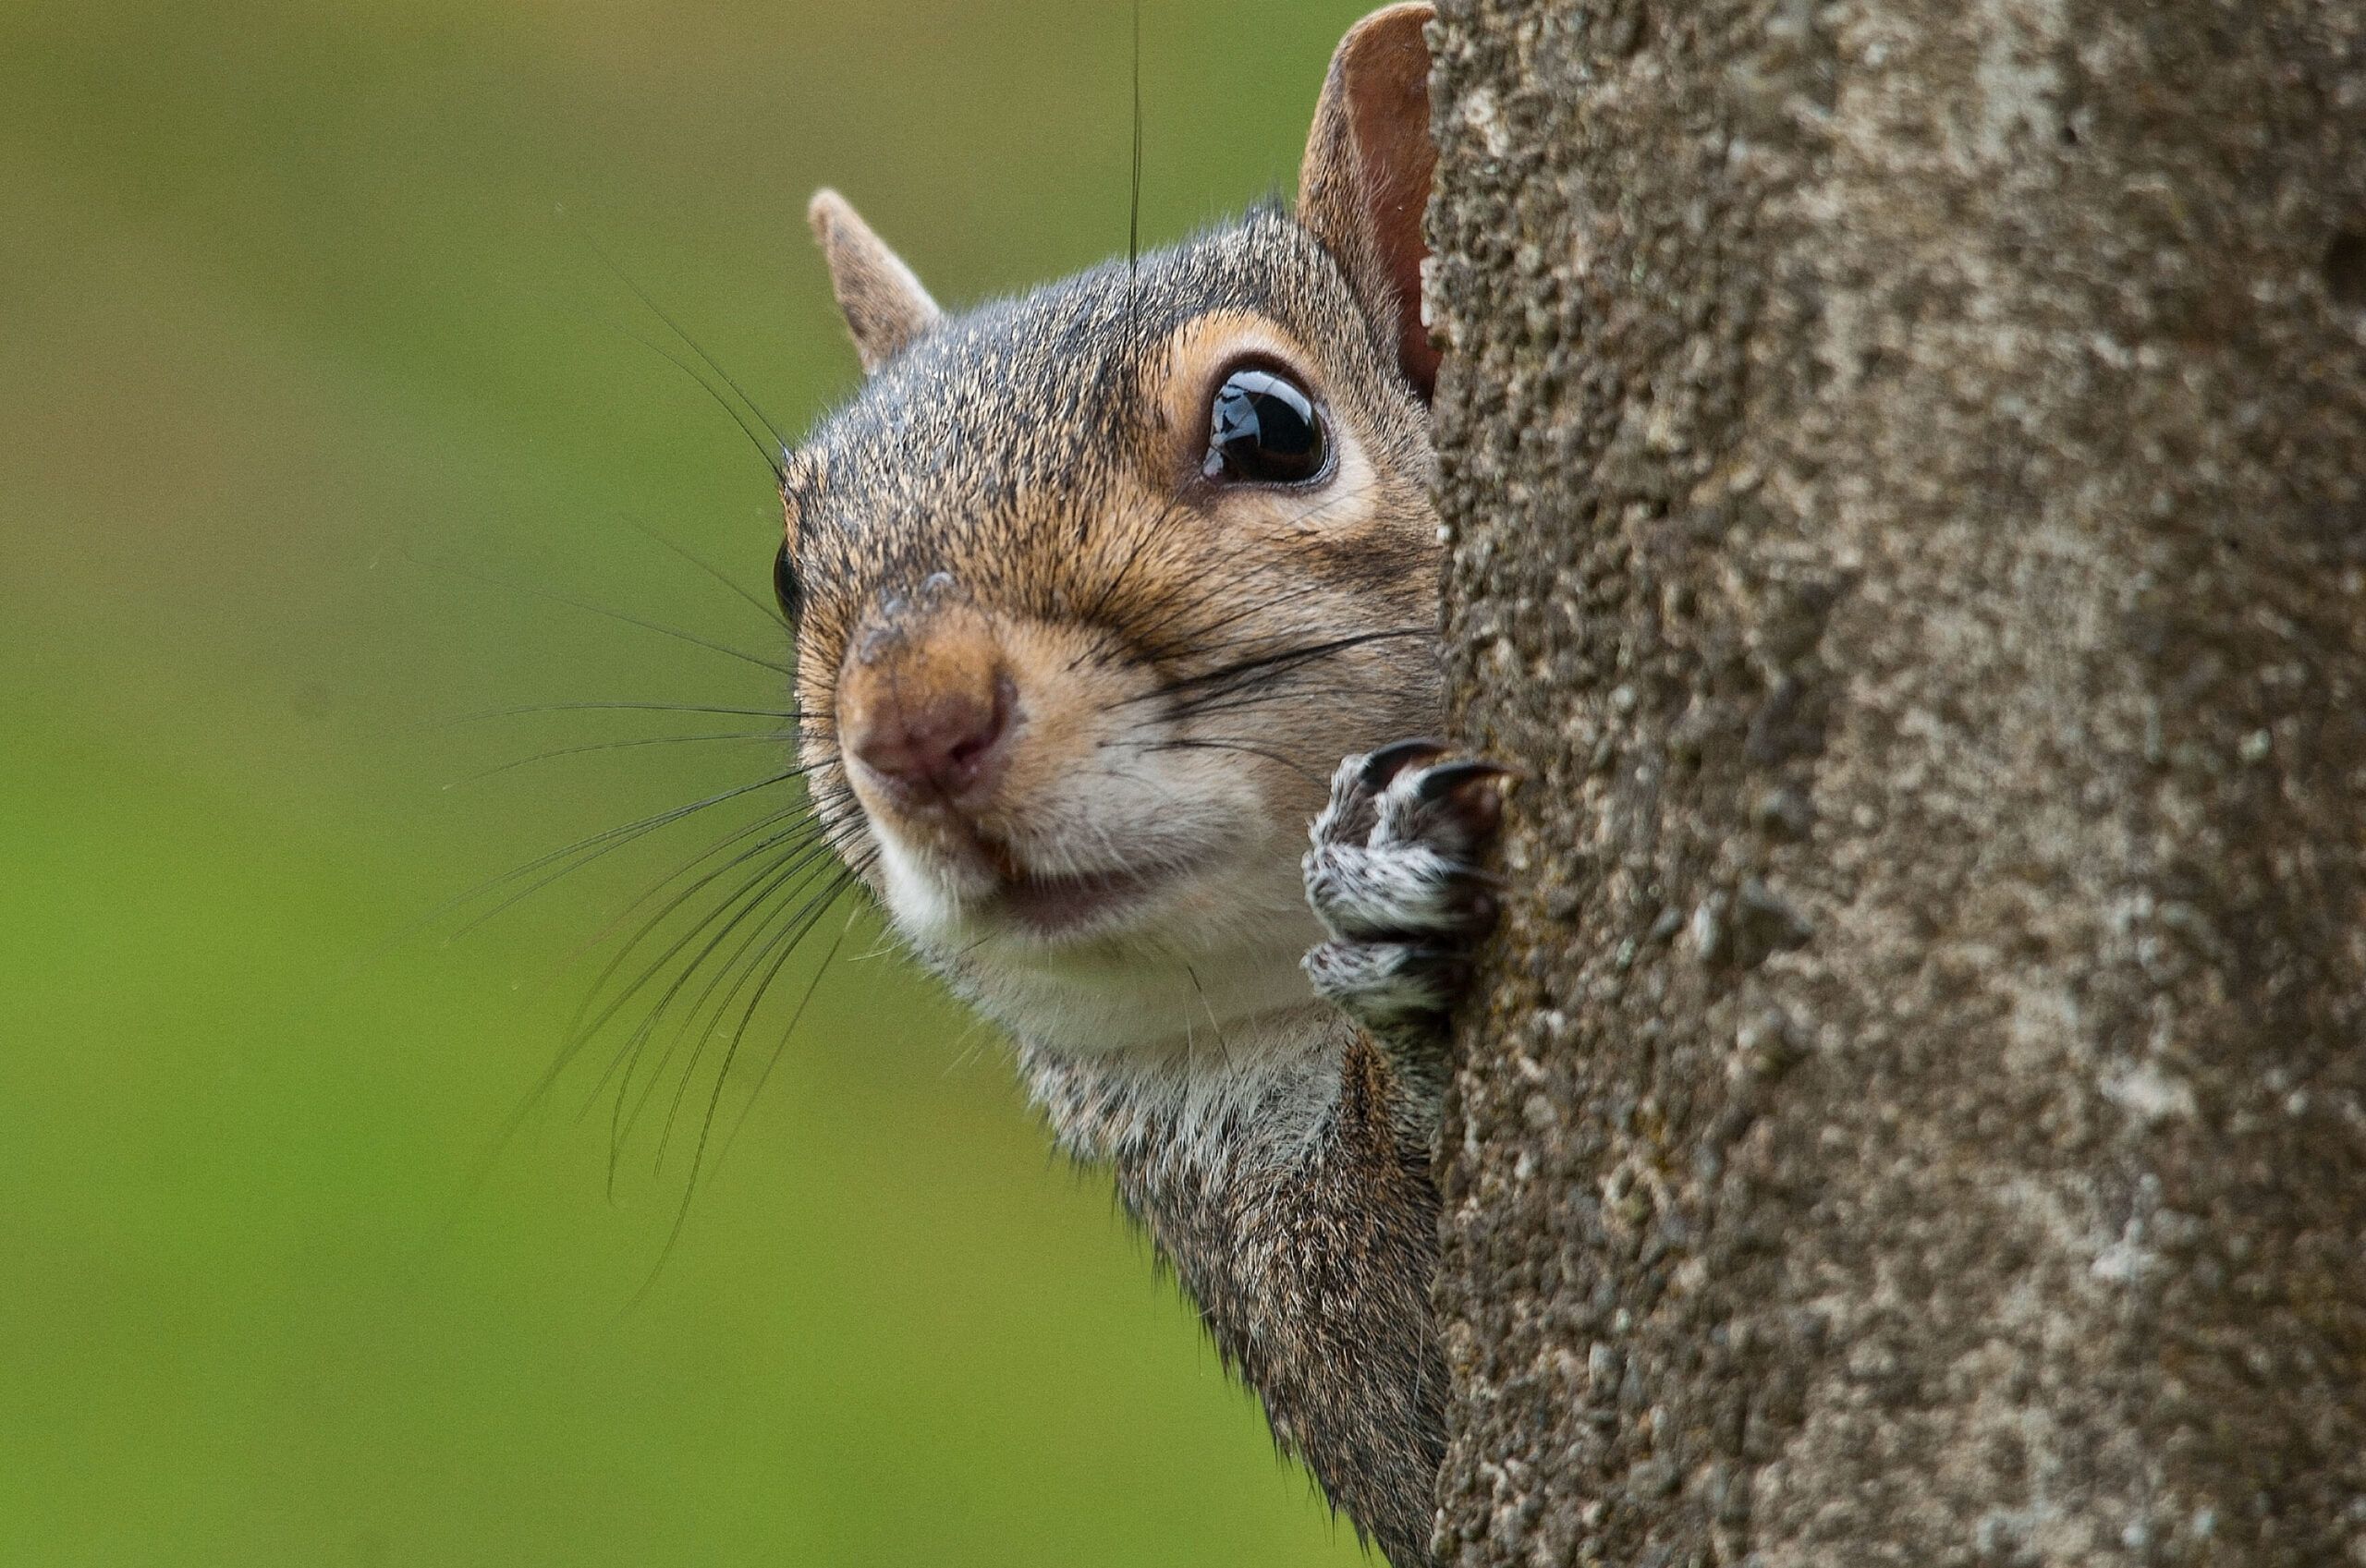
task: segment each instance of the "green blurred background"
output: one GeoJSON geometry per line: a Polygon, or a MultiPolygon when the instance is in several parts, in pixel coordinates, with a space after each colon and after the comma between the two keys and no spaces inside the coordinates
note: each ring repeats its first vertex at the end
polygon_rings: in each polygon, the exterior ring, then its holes
{"type": "MultiPolygon", "coordinates": [[[[486,768],[554,748],[733,727],[680,715],[579,711],[466,721],[492,707],[628,699],[767,706],[779,688],[764,671],[466,574],[542,586],[775,655],[776,629],[639,530],[645,525],[762,593],[778,517],[762,467],[705,395],[633,338],[663,332],[597,258],[606,249],[794,432],[854,378],[800,215],[817,183],[843,187],[948,302],[1016,288],[1124,248],[1132,20],[1123,4],[670,5],[652,0],[208,3],[21,0],[0,7],[0,1564],[1346,1563],[1357,1559],[1112,1210],[1104,1182],[1050,1159],[998,1050],[859,925],[667,1253],[689,1169],[638,1136],[607,1191],[609,1129],[589,1068],[569,1072],[515,1141],[486,1156],[552,1058],[595,970],[576,957],[640,889],[710,840],[711,829],[656,833],[480,926],[422,918],[450,896],[570,840],[758,775],[763,745],[659,745],[567,755],[475,780],[486,768]]],[[[1288,183],[1326,55],[1361,5],[1144,0],[1144,237],[1159,241],[1288,183]]]]}

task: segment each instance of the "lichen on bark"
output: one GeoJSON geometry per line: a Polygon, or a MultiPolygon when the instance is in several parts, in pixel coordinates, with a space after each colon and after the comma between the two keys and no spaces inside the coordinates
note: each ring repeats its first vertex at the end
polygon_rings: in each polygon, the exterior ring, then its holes
{"type": "Polygon", "coordinates": [[[1506,916],[1469,1015],[1445,1136],[1445,1264],[1438,1295],[1456,1383],[1439,1542],[1451,1564],[2352,1563],[2366,1562],[2366,9],[2325,0],[1445,1],[1433,35],[1439,172],[1430,312],[1449,350],[1437,404],[1441,504],[1453,544],[1446,613],[1461,738],[1522,769],[1506,832],[1506,916]]]}

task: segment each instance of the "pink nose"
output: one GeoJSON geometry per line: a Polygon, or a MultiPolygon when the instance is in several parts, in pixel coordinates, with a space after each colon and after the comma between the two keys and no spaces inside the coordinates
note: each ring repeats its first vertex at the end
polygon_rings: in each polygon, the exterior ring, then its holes
{"type": "Polygon", "coordinates": [[[905,697],[890,685],[868,708],[863,725],[848,740],[855,756],[872,772],[907,795],[960,805],[990,790],[1008,723],[1009,696],[1007,680],[990,678],[973,685],[936,686],[905,697]]]}

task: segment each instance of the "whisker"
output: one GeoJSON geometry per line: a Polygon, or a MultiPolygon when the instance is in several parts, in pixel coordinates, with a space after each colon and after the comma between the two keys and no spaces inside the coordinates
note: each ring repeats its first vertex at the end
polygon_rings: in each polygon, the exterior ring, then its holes
{"type": "Polygon", "coordinates": [[[546,853],[446,899],[405,924],[348,964],[339,983],[350,978],[466,906],[516,881],[573,857],[581,857],[453,931],[446,940],[457,941],[526,897],[624,844],[722,802],[789,781],[801,770],[791,770],[594,834],[546,853]]]}
{"type": "MultiPolygon", "coordinates": [[[[739,1114],[715,1157],[718,1162],[728,1155],[747,1124],[787,1049],[789,1040],[821,983],[840,953],[860,910],[850,910],[847,921],[822,956],[754,1083],[750,1085],[739,1114]]],[[[876,857],[872,855],[850,865],[830,895],[832,900],[860,888],[860,874],[876,857]]],[[[765,985],[769,989],[772,978],[768,976],[765,985]]]]}
{"type": "MultiPolygon", "coordinates": [[[[697,954],[679,971],[643,1019],[612,1058],[590,1099],[595,1102],[615,1081],[610,1101],[607,1182],[611,1196],[632,1133],[717,988],[735,972],[750,946],[769,928],[770,916],[759,923],[726,962],[710,974],[707,964],[738,928],[762,909],[772,895],[805,868],[793,857],[790,865],[768,867],[693,927],[692,936],[715,927],[697,954]],[[662,1023],[683,992],[703,974],[707,979],[645,1076],[640,1064],[662,1023]]],[[[684,1073],[695,1071],[695,1053],[684,1073]]],[[[663,1143],[655,1163],[662,1170],[663,1143]]],[[[711,1033],[715,1022],[711,1019],[704,1027],[711,1033]]]]}
{"type": "Polygon", "coordinates": [[[1200,737],[1172,739],[1145,746],[1144,750],[1210,750],[1234,752],[1269,760],[1315,783],[1325,783],[1323,776],[1297,760],[1276,752],[1233,740],[1200,737]]]}
{"type": "MultiPolygon", "coordinates": [[[[744,990],[748,997],[724,1051],[693,1156],[689,1180],[694,1184],[702,1164],[715,1109],[751,1021],[765,994],[812,927],[844,889],[842,867],[817,893],[808,898],[759,946],[752,942],[742,945],[753,949],[754,958],[742,971],[699,1035],[699,1044],[679,1078],[655,1156],[661,1168],[683,1104],[706,1044],[744,990]]],[[[818,970],[806,994],[820,980],[818,970]]]]}
{"type": "Polygon", "coordinates": [[[529,875],[569,857],[577,857],[551,875],[531,884],[472,919],[454,933],[455,937],[468,934],[525,898],[628,843],[697,812],[757,791],[789,782],[805,770],[791,769],[753,783],[734,787],[683,807],[672,808],[619,828],[605,830],[541,857],[451,902],[429,918],[440,917],[520,877],[529,875]]]}
{"type": "Polygon", "coordinates": [[[1206,1014],[1219,1048],[1219,1053],[1228,1072],[1232,1065],[1227,1040],[1216,1018],[1215,1013],[1193,966],[1187,964],[1183,967],[1206,1014]]]}
{"type": "Polygon", "coordinates": [[[519,758],[468,775],[444,786],[447,789],[478,783],[536,763],[570,756],[673,744],[728,742],[779,742],[796,739],[795,730],[749,731],[645,737],[578,745],[548,750],[519,758]]]}
{"type": "Polygon", "coordinates": [[[706,560],[665,536],[638,518],[627,515],[624,519],[628,525],[728,590],[785,632],[793,630],[788,621],[776,605],[769,603],[706,560]]]}
{"type": "Polygon", "coordinates": [[[1240,623],[1252,621],[1272,612],[1319,598],[1329,590],[1322,584],[1305,584],[1280,591],[1260,600],[1242,602],[1236,600],[1228,614],[1195,626],[1191,653],[1201,660],[1248,650],[1268,653],[1296,646],[1297,628],[1253,629],[1226,638],[1214,635],[1240,623]]]}
{"type": "MultiPolygon", "coordinates": [[[[692,382],[726,414],[751,444],[778,486],[786,483],[785,444],[774,431],[774,444],[769,445],[742,410],[734,405],[693,366],[660,344],[631,328],[615,323],[607,323],[613,330],[672,365],[692,382]]],[[[758,411],[758,421],[770,427],[758,411]]]]}
{"type": "MultiPolygon", "coordinates": [[[[770,913],[750,929],[740,943],[709,976],[645,1077],[640,1074],[639,1061],[676,999],[707,969],[708,962],[739,927],[762,911],[774,894],[788,884],[810,885],[815,870],[810,850],[760,873],[752,892],[744,887],[724,905],[725,911],[738,906],[667,989],[628,1042],[625,1075],[617,1082],[610,1117],[610,1182],[612,1185],[624,1149],[677,1054],[693,1037],[701,1039],[686,1065],[674,1102],[677,1106],[703,1050],[704,1038],[711,1036],[762,954],[743,971],[742,962],[770,930],[770,913]],[[711,1016],[700,1023],[710,1003],[727,979],[732,982],[711,1016]],[[640,1093],[631,1093],[635,1077],[641,1077],[640,1093]]],[[[653,1166],[662,1170],[665,1141],[661,1137],[653,1166]]],[[[696,929],[702,930],[717,918],[712,914],[696,929]]]]}
{"type": "MultiPolygon", "coordinates": [[[[727,1157],[749,1121],[786,1050],[789,1039],[821,982],[840,952],[856,916],[850,912],[848,924],[823,954],[764,1065],[749,1089],[738,1116],[715,1156],[718,1164],[727,1157]]],[[[855,885],[851,881],[841,884],[841,893],[855,885]]]]}
{"type": "Polygon", "coordinates": [[[1177,703],[1170,711],[1170,717],[1178,720],[1244,711],[1276,701],[1298,701],[1311,698],[1335,698],[1353,702],[1371,697],[1369,687],[1285,679],[1297,672],[1291,668],[1243,681],[1232,687],[1177,703]]]}
{"type": "Polygon", "coordinates": [[[713,716],[740,716],[772,718],[793,723],[802,722],[806,715],[797,711],[738,706],[625,700],[595,700],[522,705],[479,711],[437,722],[434,727],[446,727],[500,718],[578,711],[647,711],[679,712],[713,716]]]}
{"type": "MultiPolygon", "coordinates": [[[[830,797],[817,789],[816,776],[821,769],[835,763],[835,758],[814,759],[805,776],[806,798],[800,803],[757,819],[730,832],[638,893],[568,957],[572,964],[615,933],[625,921],[672,885],[734,844],[788,820],[798,820],[794,832],[808,832],[818,826],[830,797]]],[[[620,958],[602,972],[576,1016],[579,1026],[593,999],[621,962],[620,958]]],[[[652,933],[652,924],[646,924],[627,947],[636,947],[652,933]]],[[[652,918],[661,920],[668,910],[652,918]]]]}
{"type": "MultiPolygon", "coordinates": [[[[756,1004],[768,991],[789,956],[811,929],[842,894],[860,886],[860,878],[878,858],[875,850],[844,868],[813,905],[811,915],[797,922],[748,1007],[719,1073],[715,1091],[718,1098],[756,1004]]],[[[852,918],[822,957],[783,1030],[778,1043],[754,1085],[722,1152],[726,1153],[738,1136],[820,984],[843,944],[852,918]]],[[[707,1115],[708,1128],[702,1128],[699,1153],[694,1156],[692,1176],[695,1181],[715,1106],[711,1099],[707,1115]]]]}
{"type": "Polygon", "coordinates": [[[790,833],[777,835],[716,868],[687,888],[648,921],[607,966],[592,996],[596,999],[643,942],[650,940],[671,914],[713,881],[755,857],[787,846],[781,858],[761,868],[696,921],[586,1022],[593,1003],[588,999],[575,1035],[579,1044],[595,1037],[636,996],[663,975],[683,951],[720,921],[724,923],[659,995],[645,1016],[616,1051],[586,1100],[586,1112],[621,1067],[628,1087],[637,1068],[633,1064],[685,989],[696,979],[721,943],[776,887],[835,849],[844,831],[817,830],[812,824],[801,824],[790,833]]]}
{"type": "MultiPolygon", "coordinates": [[[[649,1276],[634,1298],[635,1304],[645,1296],[671,1256],[683,1234],[704,1164],[716,1112],[728,1073],[728,1056],[724,1071],[718,1076],[704,1115],[689,1177],[665,1243],[649,1276]]],[[[818,903],[813,914],[793,928],[784,950],[757,993],[758,1002],[804,933],[836,897],[858,881],[860,867],[850,866],[841,871],[818,903]]],[[[827,954],[784,1031],[784,1040],[794,1029],[829,963],[827,954]]],[[[735,1054],[738,1044],[737,1034],[730,1051],[735,1054]]],[[[738,1032],[744,1034],[745,1018],[738,1032]]],[[[747,1017],[752,1017],[752,1002],[747,1017]]]]}
{"type": "MultiPolygon", "coordinates": [[[[756,856],[778,852],[780,856],[731,891],[720,904],[689,928],[593,1015],[588,1001],[578,1031],[587,1039],[599,1033],[631,1000],[657,979],[693,941],[747,899],[749,905],[731,923],[750,913],[782,882],[835,855],[860,833],[858,823],[825,829],[815,823],[801,823],[792,832],[774,836],[727,861],[686,888],[648,921],[603,972],[593,997],[601,995],[635,952],[652,938],[666,919],[703,889],[756,856]]],[[[731,928],[727,924],[687,966],[651,1009],[627,1047],[633,1049],[653,1032],[681,991],[702,968],[731,928]]],[[[704,1003],[705,992],[693,1006],[704,1003]]]]}
{"type": "MultiPolygon", "coordinates": [[[[627,954],[645,938],[652,927],[645,927],[601,975],[579,1009],[567,1040],[518,1106],[510,1113],[486,1159],[496,1159],[589,1042],[592,1033],[581,1028],[583,1016],[627,954]]],[[[647,901],[673,881],[737,841],[788,817],[801,815],[801,808],[766,817],[740,828],[713,844],[686,865],[653,885],[573,956],[579,959],[583,952],[604,938],[629,910],[647,901]]],[[[762,846],[747,852],[713,874],[717,875],[762,851],[762,846]]],[[[656,918],[660,919],[674,907],[678,907],[678,901],[656,918]]]]}
{"type": "Polygon", "coordinates": [[[587,234],[585,237],[594,253],[624,286],[730,388],[772,436],[778,448],[785,450],[788,444],[779,424],[771,419],[725,367],[704,349],[654,298],[623,269],[611,253],[587,234]]]}
{"type": "Polygon", "coordinates": [[[734,906],[751,888],[774,875],[778,866],[768,866],[732,893],[715,911],[682,935],[633,980],[593,1013],[594,1006],[618,973],[674,913],[717,880],[751,859],[793,843],[792,856],[809,855],[816,848],[832,849],[836,835],[807,819],[787,832],[773,835],[729,858],[686,886],[645,921],[639,931],[622,945],[594,980],[570,1032],[577,1044],[595,1037],[713,921],[734,906]]]}
{"type": "Polygon", "coordinates": [[[1184,676],[1156,688],[1120,699],[1124,703],[1155,700],[1271,671],[1280,674],[1314,661],[1377,642],[1416,637],[1435,637],[1435,628],[1426,626],[1370,631],[1290,648],[1248,659],[1214,670],[1184,676]]]}
{"type": "Polygon", "coordinates": [[[1143,164],[1144,125],[1143,115],[1140,0],[1131,0],[1131,140],[1128,249],[1127,338],[1133,342],[1138,323],[1136,305],[1140,253],[1140,232],[1143,164]]]}
{"type": "Polygon", "coordinates": [[[674,626],[617,611],[592,601],[533,585],[517,583],[474,568],[455,564],[427,562],[414,555],[413,561],[466,577],[482,584],[552,602],[661,635],[743,662],[774,674],[793,678],[794,671],[787,665],[674,626]]]}

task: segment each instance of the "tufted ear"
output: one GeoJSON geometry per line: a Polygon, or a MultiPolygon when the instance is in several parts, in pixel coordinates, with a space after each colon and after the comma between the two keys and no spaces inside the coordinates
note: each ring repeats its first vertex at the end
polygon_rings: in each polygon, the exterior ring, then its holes
{"type": "Polygon", "coordinates": [[[938,307],[902,260],[885,245],[840,195],[826,188],[814,193],[807,214],[823,250],[836,298],[866,374],[872,371],[927,331],[940,317],[938,307]]]}
{"type": "Polygon", "coordinates": [[[1428,253],[1421,225],[1437,156],[1430,131],[1429,53],[1422,31],[1434,14],[1431,4],[1394,5],[1367,16],[1348,33],[1335,53],[1319,102],[1300,175],[1298,219],[1340,261],[1367,310],[1396,343],[1401,370],[1425,401],[1433,389],[1439,360],[1421,317],[1421,264],[1428,253]]]}

